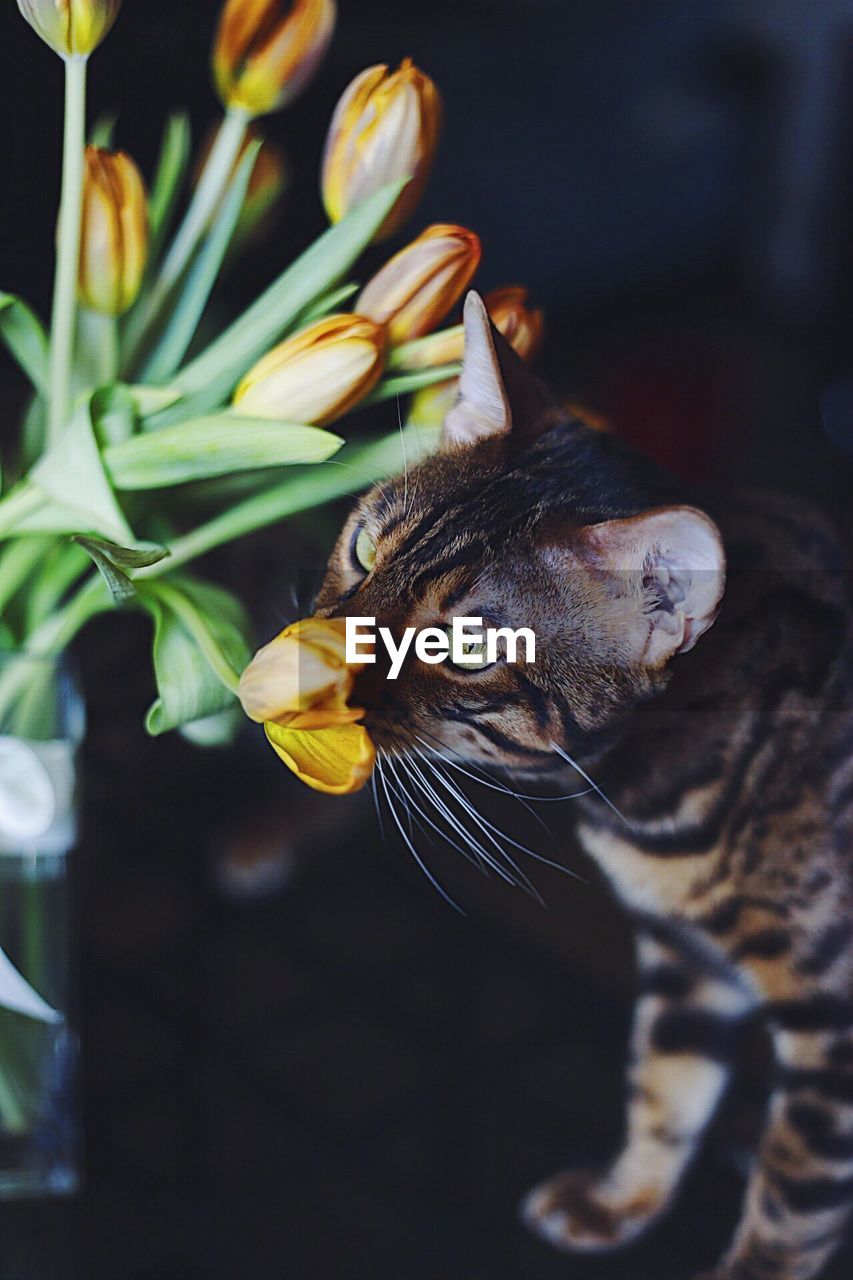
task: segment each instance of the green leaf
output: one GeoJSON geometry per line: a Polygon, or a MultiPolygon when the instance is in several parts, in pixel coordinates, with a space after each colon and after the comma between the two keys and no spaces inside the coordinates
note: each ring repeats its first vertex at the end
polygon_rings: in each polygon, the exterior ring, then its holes
{"type": "Polygon", "coordinates": [[[149,205],[150,240],[149,245],[149,266],[156,264],[158,260],[176,212],[190,155],[191,141],[190,121],[185,113],[169,116],[164,133],[156,172],[152,187],[149,205]]]}
{"type": "Polygon", "coordinates": [[[99,543],[78,535],[75,539],[90,556],[101,574],[110,592],[114,602],[120,608],[135,597],[136,591],[132,581],[124,572],[119,569],[101,548],[110,544],[99,543]]]}
{"type": "MultiPolygon", "coordinates": [[[[225,543],[309,509],[360,491],[414,465],[437,449],[440,429],[408,427],[366,444],[348,444],[337,459],[322,467],[299,468],[286,480],[238,503],[216,517],[171,542],[172,563],[177,567],[225,543]]],[[[158,576],[158,565],[150,571],[140,570],[140,577],[158,576]]]]}
{"type": "Polygon", "coordinates": [[[200,478],[265,467],[325,461],[341,447],[343,440],[330,432],[315,427],[241,416],[230,411],[178,424],[156,432],[138,435],[122,444],[105,448],[104,463],[116,487],[125,490],[150,489],[186,483],[200,478]]]}
{"type": "Polygon", "coordinates": [[[137,402],[130,389],[121,384],[117,383],[98,389],[93,395],[91,401],[91,411],[97,439],[102,448],[108,445],[117,445],[130,438],[135,433],[138,411],[137,402]]]}
{"type": "Polygon", "coordinates": [[[407,395],[424,387],[458,377],[461,372],[461,364],[456,363],[383,379],[365,400],[361,402],[362,406],[379,403],[400,396],[407,395]]]}
{"type": "Polygon", "coordinates": [[[169,321],[142,374],[143,381],[159,382],[169,379],[183,359],[195,333],[216,281],[238,223],[261,142],[256,140],[248,146],[204,243],[177,295],[169,321]]]}
{"type": "Polygon", "coordinates": [[[232,707],[239,674],[251,658],[251,649],[248,639],[248,622],[240,604],[234,597],[220,588],[184,576],[139,585],[139,601],[154,617],[153,661],[159,696],[148,712],[145,725],[149,733],[157,735],[185,724],[206,719],[232,707]]]}
{"type": "Polygon", "coordinates": [[[242,373],[272,346],[286,328],[317,299],[329,292],[365,249],[395,203],[405,183],[396,181],[362,203],[337,224],[326,231],[286,270],[248,310],[202,353],[181,371],[175,380],[183,392],[185,403],[166,411],[162,421],[151,425],[160,426],[176,420],[177,415],[194,415],[221,404],[228,396],[242,373]]]}
{"type": "Polygon", "coordinates": [[[181,392],[179,388],[172,386],[149,386],[138,384],[130,384],[128,388],[135,400],[139,416],[143,418],[158,413],[176,403],[181,397],[181,392]]]}
{"type": "Polygon", "coordinates": [[[299,316],[295,320],[292,326],[288,331],[298,332],[306,326],[338,311],[343,304],[359,291],[359,286],[354,283],[349,283],[331,291],[325,294],[312,304],[299,316]]]}
{"type": "Polygon", "coordinates": [[[48,382],[48,339],[43,326],[31,308],[19,298],[14,295],[0,291],[0,335],[38,393],[46,393],[48,382]]]}
{"type": "Polygon", "coordinates": [[[57,442],[32,470],[30,478],[39,491],[58,504],[61,510],[76,512],[76,532],[96,532],[122,545],[135,542],[134,536],[116,499],[104,468],[93,426],[90,399],[78,406],[69,424],[57,442]]]}
{"type": "Polygon", "coordinates": [[[101,149],[113,150],[114,142],[114,133],[118,118],[118,114],[114,111],[107,111],[98,116],[89,133],[89,143],[101,149]]]}
{"type": "Polygon", "coordinates": [[[101,573],[118,607],[128,603],[136,594],[136,588],[133,581],[124,570],[151,566],[166,558],[169,553],[164,547],[141,548],[127,548],[98,539],[77,535],[73,540],[85,550],[101,573]]]}
{"type": "Polygon", "coordinates": [[[238,706],[233,706],[210,716],[179,726],[179,734],[192,744],[206,749],[231,746],[239,729],[245,722],[242,712],[238,706]]]}

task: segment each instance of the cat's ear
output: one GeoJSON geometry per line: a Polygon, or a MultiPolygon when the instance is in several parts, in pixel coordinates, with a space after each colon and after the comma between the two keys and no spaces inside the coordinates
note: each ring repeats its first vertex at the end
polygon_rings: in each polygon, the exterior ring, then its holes
{"type": "Polygon", "coordinates": [[[652,667],[659,667],[676,654],[688,651],[715,620],[725,585],[725,555],[721,535],[711,518],[693,507],[675,506],[624,519],[618,519],[586,527],[581,534],[581,558],[604,572],[619,603],[619,626],[626,657],[652,667]]]}
{"type": "Polygon", "coordinates": [[[483,299],[474,290],[467,294],[464,306],[464,355],[457,402],[445,418],[442,441],[443,448],[453,448],[497,436],[507,436],[520,445],[529,443],[550,426],[563,414],[544,388],[491,322],[483,299]]]}

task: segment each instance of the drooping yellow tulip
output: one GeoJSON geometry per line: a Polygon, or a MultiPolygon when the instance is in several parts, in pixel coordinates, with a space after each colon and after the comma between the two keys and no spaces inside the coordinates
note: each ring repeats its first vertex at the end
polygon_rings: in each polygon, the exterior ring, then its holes
{"type": "Polygon", "coordinates": [[[18,0],[18,6],[22,15],[44,41],[62,57],[87,57],[97,48],[114,24],[121,5],[121,0],[18,0]]]}
{"type": "Polygon", "coordinates": [[[460,299],[479,266],[482,251],[478,235],[464,228],[450,224],[434,224],[390,259],[366,285],[355,304],[358,312],[387,327],[389,342],[395,345],[421,336],[433,330],[460,299]]]}
{"type": "Polygon", "coordinates": [[[267,738],[279,757],[301,781],[313,789],[328,794],[337,795],[350,794],[361,789],[370,777],[375,763],[376,752],[366,728],[358,723],[313,730],[293,730],[268,722],[264,727],[267,738]]]}
{"type": "Polygon", "coordinates": [[[143,180],[135,163],[126,153],[108,151],[89,145],[86,150],[82,229],[78,281],[79,299],[86,307],[101,314],[116,316],[123,314],[134,302],[138,294],[147,259],[148,241],[147,197],[143,180]]]}
{"type": "Polygon", "coordinates": [[[345,663],[345,620],[312,617],[293,624],[260,650],[241,676],[239,692],[244,711],[251,719],[264,724],[266,736],[281,759],[307,785],[329,794],[343,794],[358,790],[370,776],[375,760],[375,749],[366,728],[357,722],[364,715],[363,709],[347,705],[356,676],[364,665],[345,663]]]}
{"type": "Polygon", "coordinates": [[[219,95],[225,107],[255,117],[278,110],[293,100],[307,85],[322,60],[334,31],[337,13],[336,0],[226,0],[221,16],[213,53],[214,77],[219,95]]]}
{"type": "Polygon", "coordinates": [[[278,345],[252,368],[238,387],[233,402],[236,412],[254,417],[266,417],[307,424],[323,425],[345,414],[369,393],[381,375],[384,361],[385,337],[383,327],[358,314],[338,314],[320,320],[278,345]]]}
{"type": "Polygon", "coordinates": [[[407,57],[393,74],[386,65],[373,66],[358,75],[344,92],[334,112],[327,138],[322,169],[322,193],[329,221],[336,224],[350,211],[390,182],[403,178],[410,179],[375,237],[378,242],[390,236],[406,222],[421,198],[436,151],[441,123],[441,100],[434,82],[407,57]]]}
{"type": "Polygon", "coordinates": [[[310,617],[290,625],[257,652],[241,677],[239,693],[245,713],[256,722],[276,721],[286,727],[307,728],[352,722],[360,718],[362,711],[347,706],[357,668],[345,664],[345,620],[310,617]]]}

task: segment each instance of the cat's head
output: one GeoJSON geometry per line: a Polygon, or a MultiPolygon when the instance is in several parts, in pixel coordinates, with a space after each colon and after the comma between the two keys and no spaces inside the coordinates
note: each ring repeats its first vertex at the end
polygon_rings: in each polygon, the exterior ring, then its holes
{"type": "Polygon", "coordinates": [[[465,305],[465,356],[458,401],[445,420],[440,451],[396,479],[377,486],[360,501],[341,532],[318,597],[317,610],[322,616],[370,616],[399,636],[405,628],[448,625],[454,617],[482,617],[486,626],[533,629],[536,639],[535,662],[498,662],[476,668],[422,662],[411,651],[397,680],[389,681],[383,655],[359,677],[356,700],[367,708],[366,724],[380,747],[392,753],[414,748],[450,750],[465,758],[514,771],[543,771],[558,763],[552,743],[587,759],[633,707],[666,686],[671,665],[713,622],[724,586],[724,553],[718,529],[706,514],[680,501],[671,481],[612,437],[583,426],[558,406],[491,325],[480,297],[470,293],[465,305]]]}

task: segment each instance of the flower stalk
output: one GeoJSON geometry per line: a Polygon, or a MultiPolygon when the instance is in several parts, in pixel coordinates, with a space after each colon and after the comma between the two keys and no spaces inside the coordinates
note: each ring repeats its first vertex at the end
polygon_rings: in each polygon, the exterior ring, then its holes
{"type": "Polygon", "coordinates": [[[51,334],[48,441],[53,444],[61,433],[69,415],[75,332],[77,283],[82,217],[84,169],[87,57],[76,54],[65,59],[65,109],[62,186],[51,334]]]}

